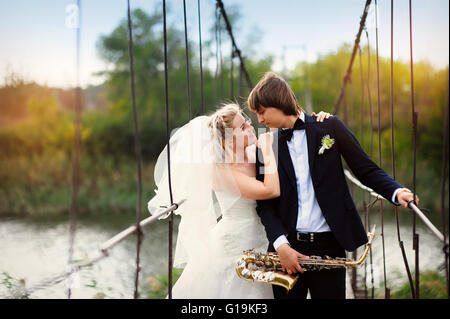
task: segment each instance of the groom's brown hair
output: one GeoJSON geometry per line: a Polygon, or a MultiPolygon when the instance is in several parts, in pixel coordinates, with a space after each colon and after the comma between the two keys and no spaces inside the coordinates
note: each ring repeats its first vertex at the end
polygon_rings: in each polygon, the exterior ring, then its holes
{"type": "Polygon", "coordinates": [[[258,113],[261,107],[273,107],[281,110],[286,115],[297,115],[302,108],[299,105],[296,97],[293,91],[289,85],[284,79],[272,72],[267,72],[264,76],[251,91],[247,101],[249,109],[254,112],[258,113]]]}

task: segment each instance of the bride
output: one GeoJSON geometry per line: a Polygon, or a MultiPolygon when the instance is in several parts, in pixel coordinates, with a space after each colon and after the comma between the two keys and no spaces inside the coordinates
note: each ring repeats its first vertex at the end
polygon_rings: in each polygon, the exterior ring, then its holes
{"type": "MultiPolygon", "coordinates": [[[[256,212],[256,200],[279,197],[280,189],[275,154],[272,148],[273,136],[271,132],[262,134],[257,139],[251,122],[236,104],[226,104],[210,116],[198,116],[172,134],[169,145],[170,157],[170,179],[168,174],[167,157],[167,145],[160,155],[155,166],[154,178],[157,187],[156,194],[148,203],[148,208],[151,214],[155,214],[169,205],[186,199],[173,213],[181,216],[178,231],[174,262],[174,267],[185,268],[171,291],[173,298],[192,299],[258,299],[273,299],[272,287],[268,284],[249,282],[238,278],[234,266],[244,250],[251,249],[266,251],[269,244],[264,229],[256,212]],[[258,147],[263,157],[257,159],[264,163],[264,181],[257,181],[255,166],[258,147]],[[172,192],[168,191],[171,184],[172,192]]],[[[317,120],[321,121],[330,115],[320,111],[317,120]]]]}

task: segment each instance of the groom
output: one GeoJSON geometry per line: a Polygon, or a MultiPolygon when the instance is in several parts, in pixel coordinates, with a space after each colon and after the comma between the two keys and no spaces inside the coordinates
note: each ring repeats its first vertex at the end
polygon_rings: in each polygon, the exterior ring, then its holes
{"type": "MultiPolygon", "coordinates": [[[[269,242],[269,251],[278,253],[283,270],[290,274],[299,272],[299,279],[293,289],[288,293],[283,287],[273,286],[274,298],[284,298],[305,299],[309,290],[312,299],[321,299],[326,298],[345,299],[345,269],[335,269],[304,272],[296,259],[314,256],[346,257],[345,251],[352,251],[367,242],[367,234],[351,197],[345,178],[341,160],[342,156],[356,177],[365,185],[371,188],[394,204],[406,207],[413,199],[413,195],[408,189],[404,188],[376,165],[365,153],[352,133],[336,115],[323,122],[317,122],[314,117],[307,115],[299,105],[293,92],[284,79],[269,71],[250,92],[248,99],[248,107],[257,114],[258,121],[274,130],[274,150],[278,150],[278,169],[281,191],[281,195],[274,199],[257,201],[257,211],[265,228],[269,242]]],[[[259,181],[264,181],[264,167],[260,161],[262,157],[259,152],[256,163],[256,176],[259,181]]]]}

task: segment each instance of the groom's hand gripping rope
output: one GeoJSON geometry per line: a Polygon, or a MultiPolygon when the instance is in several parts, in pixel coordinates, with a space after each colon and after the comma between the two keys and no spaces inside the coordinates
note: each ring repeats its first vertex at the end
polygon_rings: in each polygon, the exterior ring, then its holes
{"type": "Polygon", "coordinates": [[[409,207],[409,203],[411,202],[415,204],[416,205],[418,205],[419,201],[417,194],[414,201],[414,194],[409,189],[405,188],[399,190],[396,196],[397,198],[397,202],[404,207],[407,208],[409,207]]]}

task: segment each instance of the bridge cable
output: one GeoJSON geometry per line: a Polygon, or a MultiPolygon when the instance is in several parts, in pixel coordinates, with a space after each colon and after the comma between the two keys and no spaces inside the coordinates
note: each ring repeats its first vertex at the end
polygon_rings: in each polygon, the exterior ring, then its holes
{"type": "MultiPolygon", "coordinates": [[[[81,132],[80,128],[81,124],[81,117],[82,105],[80,81],[80,49],[81,27],[81,0],[77,0],[78,20],[78,24],[76,30],[76,78],[75,101],[74,105],[75,109],[75,133],[73,145],[72,163],[72,196],[70,214],[70,236],[69,241],[68,266],[69,270],[72,268],[77,221],[79,208],[78,201],[78,197],[80,181],[80,164],[81,132]]],[[[69,277],[69,283],[67,291],[67,298],[71,299],[71,280],[69,277]]]]}
{"type": "Polygon", "coordinates": [[[187,89],[188,109],[188,118],[190,121],[192,117],[191,102],[191,96],[190,75],[189,54],[189,47],[188,40],[187,27],[186,6],[186,0],[183,0],[184,25],[185,41],[185,48],[186,64],[187,84],[187,89]]]}
{"type": "Polygon", "coordinates": [[[135,84],[134,61],[132,26],[130,3],[131,1],[127,0],[128,39],[129,54],[130,60],[130,79],[132,100],[133,116],[134,137],[135,153],[137,161],[138,193],[138,200],[136,220],[136,233],[137,237],[136,258],[135,286],[134,291],[134,299],[137,299],[139,295],[138,284],[139,286],[139,273],[141,269],[140,262],[140,253],[143,233],[140,224],[142,213],[142,163],[141,146],[139,136],[138,118],[136,106],[135,84]]]}
{"type": "Polygon", "coordinates": [[[219,11],[218,29],[219,53],[220,73],[220,101],[223,101],[224,97],[224,73],[223,64],[224,66],[223,59],[222,40],[222,29],[221,24],[222,16],[219,11]]]}
{"type": "Polygon", "coordinates": [[[201,17],[201,11],[200,0],[197,1],[198,13],[198,23],[199,43],[199,53],[200,73],[200,79],[201,99],[201,114],[205,113],[204,92],[204,86],[203,71],[202,42],[202,38],[201,17]]]}
{"type": "MultiPolygon", "coordinates": [[[[394,127],[394,74],[393,70],[394,66],[393,55],[394,33],[393,35],[394,25],[394,9],[393,0],[391,0],[391,30],[390,34],[391,38],[390,67],[390,95],[391,117],[391,156],[393,177],[395,181],[396,176],[395,171],[395,150],[394,127]]],[[[413,282],[407,259],[403,243],[401,239],[399,225],[398,206],[394,206],[396,218],[397,231],[397,235],[399,244],[401,251],[407,274],[413,299],[415,299],[415,291],[413,282]]]]}
{"type": "Polygon", "coordinates": [[[233,74],[234,70],[234,60],[233,62],[234,56],[234,49],[232,46],[231,50],[230,61],[230,99],[233,100],[234,100],[234,78],[233,74]]]}
{"type": "Polygon", "coordinates": [[[367,81],[368,99],[369,109],[370,129],[370,145],[369,150],[370,158],[372,158],[373,148],[373,138],[374,134],[373,125],[373,119],[372,102],[370,84],[370,75],[371,61],[370,48],[369,35],[366,28],[365,32],[367,40],[368,59],[368,63],[367,70],[368,68],[367,77],[367,81]]]}
{"type": "Polygon", "coordinates": [[[249,88],[253,88],[253,85],[247,70],[245,66],[245,63],[240,50],[239,49],[236,44],[236,42],[233,34],[231,25],[224,7],[222,0],[215,0],[217,1],[216,5],[220,10],[220,11],[225,23],[225,26],[227,30],[232,42],[232,46],[234,47],[235,53],[239,59],[241,64],[241,68],[246,80],[249,88]]]}
{"type": "MultiPolygon", "coordinates": [[[[412,35],[412,7],[411,0],[409,0],[409,20],[410,42],[410,57],[411,97],[412,120],[413,134],[413,192],[414,204],[418,205],[415,200],[416,194],[416,164],[417,142],[417,126],[418,114],[415,110],[414,78],[413,56],[412,35]]],[[[419,254],[419,235],[416,231],[416,214],[413,214],[413,249],[415,252],[415,298],[418,299],[420,298],[420,289],[419,254]]]]}
{"type": "Polygon", "coordinates": [[[362,31],[365,25],[366,20],[368,13],[371,1],[372,0],[367,0],[365,5],[363,14],[361,17],[359,30],[356,37],[349,65],[343,80],[343,83],[341,87],[339,95],[335,103],[334,112],[332,113],[337,114],[339,111],[340,104],[343,98],[344,93],[346,85],[349,80],[349,79],[356,53],[359,47],[359,44],[362,31]]]}
{"type": "MultiPolygon", "coordinates": [[[[165,86],[165,100],[166,122],[166,130],[167,150],[168,172],[168,181],[170,200],[171,205],[174,205],[172,192],[171,179],[170,152],[170,136],[169,113],[168,84],[168,65],[167,42],[166,2],[167,1],[163,0],[163,23],[164,45],[164,64],[165,86]]],[[[174,221],[173,214],[171,212],[169,222],[169,236],[168,241],[169,245],[168,252],[169,257],[168,266],[168,298],[172,300],[172,287],[173,275],[172,271],[173,259],[172,253],[173,247],[173,225],[174,221]]]]}
{"type": "MultiPolygon", "coordinates": [[[[375,0],[375,13],[376,35],[376,54],[377,76],[377,109],[378,131],[378,152],[379,166],[381,169],[382,165],[381,139],[381,104],[380,83],[379,60],[379,51],[378,28],[378,5],[377,0],[375,0]]],[[[384,281],[385,291],[385,299],[390,299],[390,290],[387,286],[386,263],[385,245],[384,230],[384,218],[383,201],[380,201],[381,232],[382,248],[383,270],[384,281]]]]}
{"type": "Polygon", "coordinates": [[[444,264],[446,272],[447,292],[449,295],[449,247],[448,242],[446,236],[446,227],[447,223],[446,218],[446,214],[449,211],[445,209],[445,198],[448,194],[446,191],[446,187],[447,167],[448,161],[447,157],[448,147],[449,123],[449,93],[447,89],[447,106],[445,109],[445,113],[443,135],[443,141],[442,158],[441,197],[441,209],[442,227],[442,231],[444,242],[443,251],[445,255],[445,259],[444,264]]]}
{"type": "MultiPolygon", "coordinates": [[[[365,32],[367,40],[368,60],[367,84],[369,108],[370,128],[370,145],[369,150],[370,158],[372,158],[373,144],[373,140],[374,134],[373,125],[372,102],[370,84],[370,71],[371,65],[370,63],[371,61],[369,35],[366,28],[365,32]]],[[[371,280],[371,298],[374,299],[374,282],[373,261],[373,257],[372,250],[370,250],[369,255],[370,260],[371,280]]],[[[368,229],[370,229],[370,209],[372,205],[368,205],[367,209],[368,219],[368,229]]]]}

